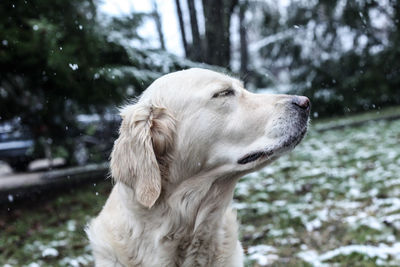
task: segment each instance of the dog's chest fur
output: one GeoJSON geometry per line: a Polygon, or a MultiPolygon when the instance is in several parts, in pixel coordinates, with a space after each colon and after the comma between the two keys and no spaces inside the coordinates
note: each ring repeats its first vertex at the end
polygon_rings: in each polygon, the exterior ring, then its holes
{"type": "Polygon", "coordinates": [[[237,230],[236,215],[229,209],[220,209],[218,205],[208,205],[214,201],[213,197],[219,194],[210,194],[202,200],[202,205],[190,207],[191,213],[185,211],[181,213],[176,210],[168,210],[159,207],[160,211],[156,210],[152,213],[142,214],[138,211],[134,213],[129,213],[128,209],[120,205],[116,210],[114,201],[121,204],[119,198],[126,193],[120,191],[112,195],[104,208],[109,216],[112,212],[112,218],[108,218],[109,224],[98,224],[94,221],[90,230],[97,233],[105,233],[91,240],[103,254],[118,266],[220,266],[241,266],[241,259],[235,259],[235,255],[242,252],[237,240],[237,230]]]}

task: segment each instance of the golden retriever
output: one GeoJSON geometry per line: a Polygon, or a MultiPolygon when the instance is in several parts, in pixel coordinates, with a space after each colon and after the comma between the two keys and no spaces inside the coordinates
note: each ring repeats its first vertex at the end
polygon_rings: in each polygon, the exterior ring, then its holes
{"type": "Polygon", "coordinates": [[[128,105],[121,110],[122,121],[118,138],[114,144],[110,164],[111,174],[116,183],[106,203],[98,217],[92,220],[87,229],[95,260],[96,266],[234,266],[243,266],[243,254],[241,245],[238,240],[236,216],[230,207],[235,185],[240,177],[263,167],[298,144],[306,133],[310,106],[308,98],[300,96],[255,94],[244,89],[240,80],[208,70],[195,68],[172,73],[159,78],[149,86],[135,104],[128,105]]]}

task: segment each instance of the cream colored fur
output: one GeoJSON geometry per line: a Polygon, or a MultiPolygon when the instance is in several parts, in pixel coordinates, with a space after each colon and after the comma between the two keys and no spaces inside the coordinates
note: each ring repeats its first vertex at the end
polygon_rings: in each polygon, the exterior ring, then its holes
{"type": "Polygon", "coordinates": [[[166,75],[156,80],[142,95],[138,102],[121,109],[122,120],[119,137],[115,142],[111,157],[111,173],[116,183],[102,211],[89,225],[87,231],[97,266],[243,266],[243,251],[238,240],[236,214],[230,207],[235,185],[241,176],[264,166],[296,145],[304,135],[307,127],[308,114],[293,107],[291,95],[256,95],[245,90],[241,82],[228,76],[204,69],[191,69],[166,75]],[[255,160],[249,160],[260,151],[263,155],[255,160]]]}

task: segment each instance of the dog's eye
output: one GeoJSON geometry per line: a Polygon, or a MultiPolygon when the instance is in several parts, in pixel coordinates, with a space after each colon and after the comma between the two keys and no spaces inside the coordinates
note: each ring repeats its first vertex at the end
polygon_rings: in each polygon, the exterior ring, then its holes
{"type": "Polygon", "coordinates": [[[228,89],[221,91],[214,94],[213,97],[214,98],[220,97],[233,96],[235,95],[235,91],[232,89],[228,89]]]}

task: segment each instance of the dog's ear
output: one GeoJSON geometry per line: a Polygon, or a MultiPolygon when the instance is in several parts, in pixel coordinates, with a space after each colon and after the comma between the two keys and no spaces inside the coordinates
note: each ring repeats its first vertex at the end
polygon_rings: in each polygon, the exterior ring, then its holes
{"type": "Polygon", "coordinates": [[[119,138],[115,141],[112,153],[110,166],[112,175],[115,180],[123,183],[134,189],[136,199],[146,207],[151,208],[159,197],[161,192],[161,184],[162,171],[165,171],[165,166],[160,166],[160,163],[165,164],[165,160],[171,152],[173,144],[175,125],[175,121],[171,114],[164,108],[148,105],[138,103],[127,107],[121,111],[122,122],[119,132],[119,138]]]}

